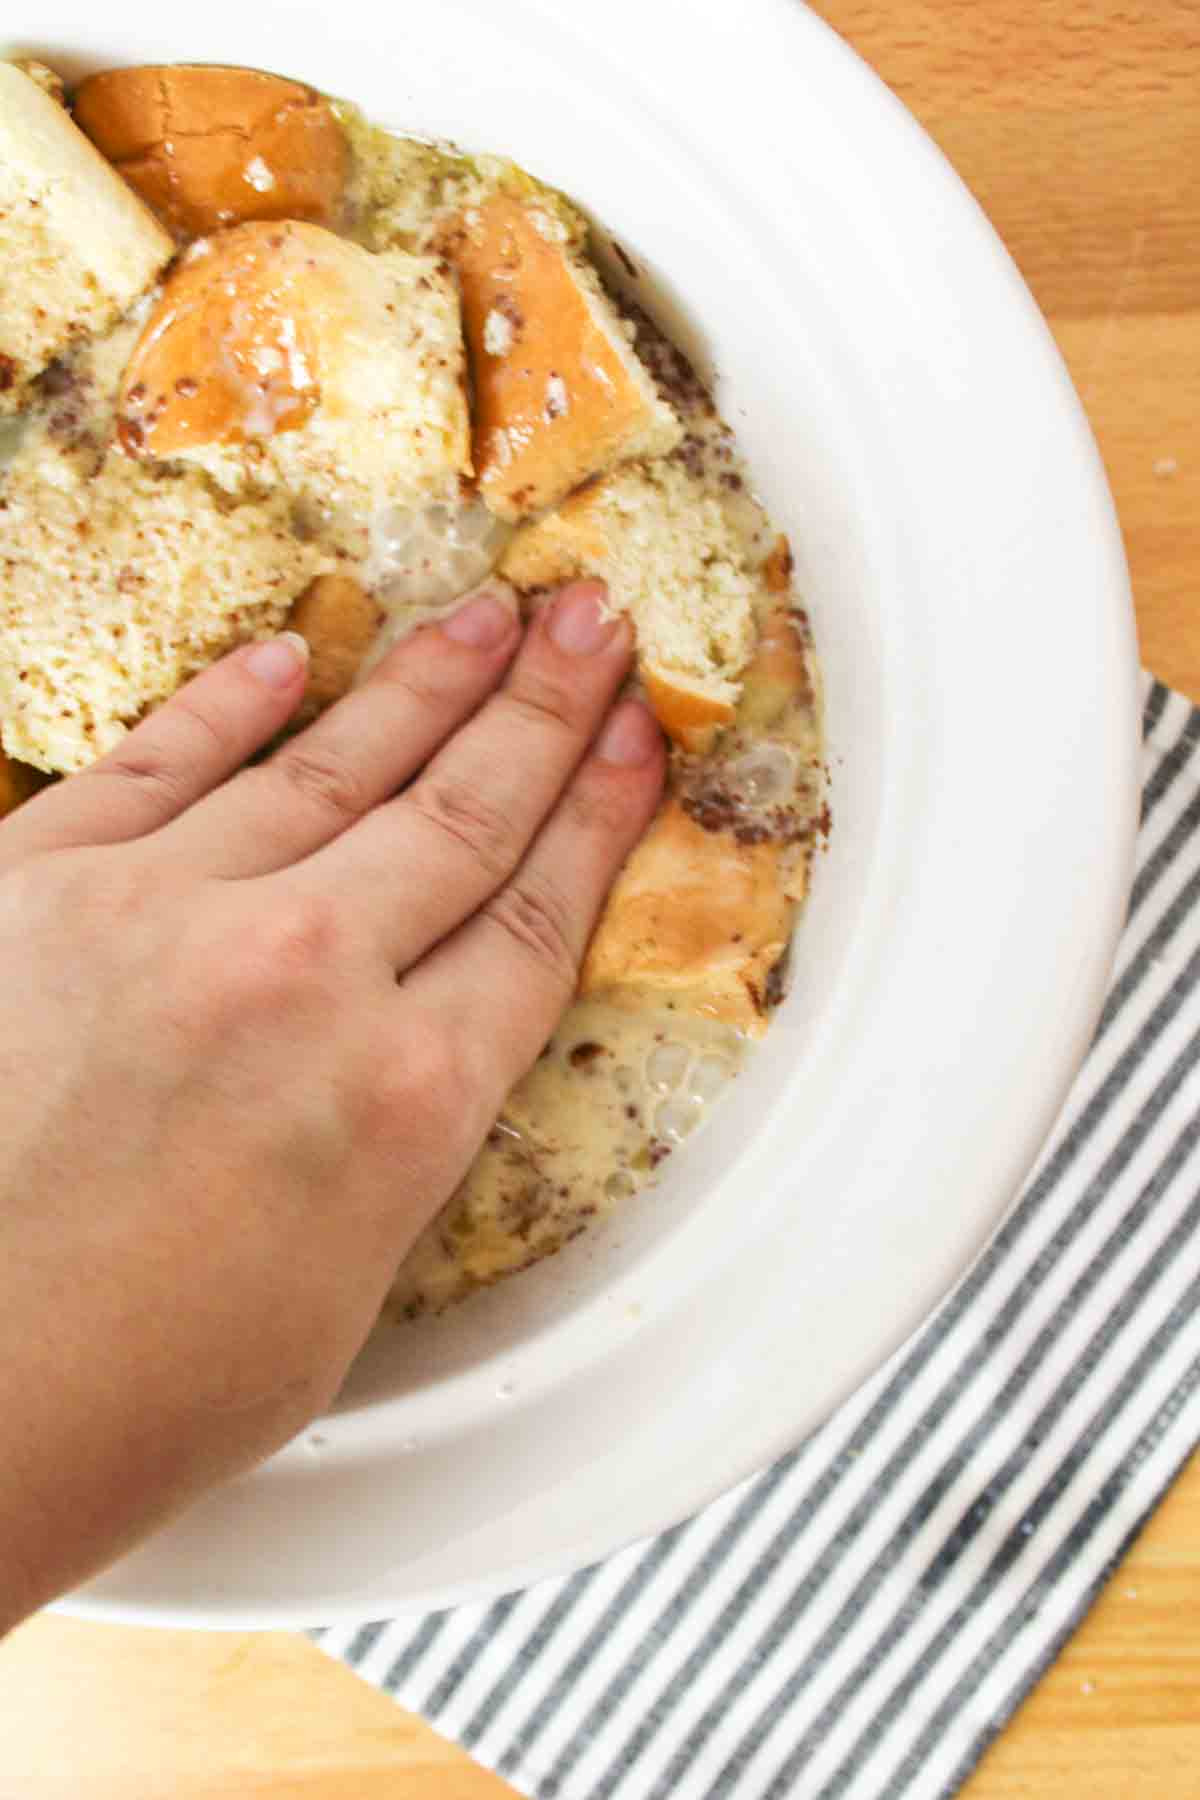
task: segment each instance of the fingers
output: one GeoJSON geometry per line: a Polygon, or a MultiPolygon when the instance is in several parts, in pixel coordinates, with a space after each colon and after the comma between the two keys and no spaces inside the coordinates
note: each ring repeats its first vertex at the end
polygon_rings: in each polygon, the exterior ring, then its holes
{"type": "Polygon", "coordinates": [[[505,884],[560,796],[600,726],[630,663],[631,635],[627,620],[606,615],[600,583],[571,583],[533,623],[506,685],[434,758],[401,797],[382,807],[286,877],[290,886],[328,896],[355,895],[355,910],[392,968],[406,968],[472,914],[505,884]]]}
{"type": "Polygon", "coordinates": [[[305,688],[307,649],[303,639],[287,632],[278,638],[242,647],[194,679],[129,734],[117,748],[86,771],[50,789],[21,809],[0,831],[0,868],[9,867],[40,851],[124,842],[157,831],[223,782],[282,728],[297,706],[305,688]]]}
{"type": "Polygon", "coordinates": [[[478,593],[443,623],[416,631],[387,655],[368,679],[260,765],[244,771],[222,791],[195,807],[170,830],[170,851],[216,876],[248,878],[287,868],[326,844],[396,792],[479,706],[500,680],[517,647],[521,632],[514,602],[499,584],[494,592],[478,593]]]}
{"type": "Polygon", "coordinates": [[[412,1003],[456,1043],[459,1063],[493,1086],[491,1119],[510,1088],[534,1062],[575,991],[586,947],[613,879],[653,816],[662,788],[666,754],[658,726],[642,703],[628,700],[615,710],[600,738],[513,877],[486,906],[405,976],[402,985],[406,1006],[412,1003]]]}

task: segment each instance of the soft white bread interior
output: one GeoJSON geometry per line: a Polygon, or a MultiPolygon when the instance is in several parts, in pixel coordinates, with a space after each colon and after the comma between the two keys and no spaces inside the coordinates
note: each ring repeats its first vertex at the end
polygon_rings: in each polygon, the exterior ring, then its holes
{"type": "Polygon", "coordinates": [[[500,572],[520,589],[552,586],[579,574],[601,577],[607,584],[611,608],[631,614],[636,632],[639,671],[655,713],[673,740],[695,751],[707,747],[715,728],[733,722],[744,671],[755,642],[754,605],[761,584],[746,545],[732,529],[721,506],[680,463],[662,460],[620,469],[571,497],[558,510],[518,530],[501,559],[500,572]]]}
{"type": "Polygon", "coordinates": [[[115,453],[99,466],[41,439],[10,464],[3,488],[3,580],[0,584],[0,738],[7,753],[43,770],[68,773],[84,768],[115,744],[146,710],[169,697],[184,681],[241,641],[278,629],[296,597],[321,569],[317,551],[292,535],[287,501],[271,497],[234,506],[215,496],[201,475],[147,470],[115,453]]]}
{"type": "Polygon", "coordinates": [[[76,122],[126,180],[179,238],[195,237],[246,220],[291,219],[336,224],[343,208],[350,161],[347,138],[329,102],[311,88],[273,74],[245,68],[199,65],[125,67],[91,76],[76,91],[73,103],[76,122]]]}
{"type": "Polygon", "coordinates": [[[458,273],[474,391],[474,456],[480,492],[491,509],[510,521],[554,505],[582,482],[627,460],[664,455],[680,441],[682,426],[632,349],[622,321],[603,291],[565,208],[499,191],[460,213],[439,240],[458,273]]]}
{"type": "Polygon", "coordinates": [[[18,66],[0,62],[0,413],[17,411],[26,402],[28,384],[75,340],[104,331],[154,282],[175,251],[171,239],[84,136],[52,94],[18,66]]]}
{"type": "Polygon", "coordinates": [[[134,457],[196,462],[229,491],[280,485],[321,512],[370,514],[385,505],[416,506],[456,496],[460,477],[470,473],[470,430],[458,301],[452,283],[434,259],[395,251],[376,255],[314,224],[250,223],[195,243],[172,274],[134,352],[122,382],[118,433],[125,450],[134,457]]]}

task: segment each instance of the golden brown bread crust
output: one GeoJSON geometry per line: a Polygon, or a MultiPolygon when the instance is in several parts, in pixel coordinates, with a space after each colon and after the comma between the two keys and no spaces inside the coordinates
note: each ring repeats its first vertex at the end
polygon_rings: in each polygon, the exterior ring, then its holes
{"type": "Polygon", "coordinates": [[[483,499],[501,516],[512,520],[555,504],[585,479],[630,455],[651,451],[638,440],[661,433],[663,450],[671,447],[671,422],[647,381],[639,383],[611,338],[617,321],[601,321],[602,298],[588,292],[561,225],[545,212],[501,192],[465,214],[444,234],[443,246],[460,279],[464,325],[474,385],[474,462],[483,499]]]}
{"type": "Polygon", "coordinates": [[[329,574],[319,576],[297,600],[288,619],[289,628],[300,633],[309,643],[310,661],[305,698],[295,722],[301,725],[348,692],[382,624],[383,612],[357,581],[347,575],[329,574]]]}
{"type": "Polygon", "coordinates": [[[765,1031],[770,973],[787,949],[792,910],[780,880],[780,848],[770,843],[740,845],[730,832],[709,832],[690,818],[672,796],[630,857],[611,894],[585,962],[580,992],[635,1003],[649,996],[678,1003],[684,1010],[724,1021],[754,1036],[765,1031]]]}
{"type": "Polygon", "coordinates": [[[258,223],[243,225],[183,258],[171,275],[131,357],[121,385],[118,435],[129,454],[168,457],[209,444],[235,444],[302,428],[320,400],[319,365],[311,320],[322,272],[317,266],[298,292],[300,270],[292,266],[292,239],[295,232],[317,228],[258,223]]]}
{"type": "MultiPolygon", "coordinates": [[[[660,813],[625,865],[594,935],[583,972],[581,992],[637,1003],[649,996],[674,1001],[685,1010],[720,1019],[756,1037],[766,1030],[772,971],[784,956],[790,937],[794,904],[803,899],[808,864],[792,847],[774,842],[740,843],[730,830],[707,830],[687,814],[675,793],[669,793],[660,813]]],[[[747,671],[738,725],[757,731],[785,730],[797,707],[811,705],[809,666],[785,596],[791,560],[783,537],[777,542],[775,572],[763,576],[774,598],[767,609],[755,655],[747,671]]]]}
{"type": "Polygon", "coordinates": [[[38,774],[24,765],[10,760],[0,748],[0,820],[13,811],[36,792],[41,783],[38,774]]]}
{"type": "Polygon", "coordinates": [[[656,670],[642,662],[639,666],[639,674],[648,701],[659,723],[672,742],[693,753],[702,754],[711,748],[718,730],[731,724],[736,716],[736,709],[731,702],[715,697],[698,684],[689,683],[686,677],[672,671],[656,670]]]}
{"type": "Polygon", "coordinates": [[[14,766],[0,748],[0,819],[12,811],[20,802],[14,766]]]}
{"type": "Polygon", "coordinates": [[[457,292],[434,259],[396,251],[375,254],[323,227],[299,221],[259,221],[197,241],[176,264],[130,358],[121,385],[117,431],[122,446],[132,457],[196,460],[230,492],[279,486],[322,507],[357,508],[364,518],[384,504],[410,505],[457,496],[460,476],[470,473],[470,422],[464,386],[465,366],[457,292]]]}
{"type": "Polygon", "coordinates": [[[349,151],[345,135],[328,101],[307,86],[255,70],[196,65],[122,68],[88,78],[73,97],[78,125],[179,239],[200,235],[239,221],[292,218],[332,224],[341,214],[349,172],[349,151]]]}
{"type": "Polygon", "coordinates": [[[779,534],[763,564],[763,575],[766,589],[773,594],[781,594],[790,590],[794,562],[788,538],[785,534],[779,534]]]}
{"type": "Polygon", "coordinates": [[[759,638],[754,657],[746,673],[737,723],[751,732],[761,733],[780,729],[799,707],[810,708],[816,703],[812,691],[809,661],[788,600],[777,591],[761,622],[759,638]]]}

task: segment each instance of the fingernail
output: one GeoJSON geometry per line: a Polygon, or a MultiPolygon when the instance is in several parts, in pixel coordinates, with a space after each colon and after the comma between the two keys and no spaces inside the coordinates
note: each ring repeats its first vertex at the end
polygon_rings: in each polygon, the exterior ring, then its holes
{"type": "Polygon", "coordinates": [[[619,621],[603,609],[604,589],[598,584],[574,584],[565,589],[553,605],[549,625],[550,635],[559,648],[573,655],[586,655],[595,653],[611,641],[619,621]]]}
{"type": "Polygon", "coordinates": [[[482,594],[472,598],[442,622],[442,630],[454,641],[482,649],[496,648],[513,631],[514,613],[502,601],[489,594],[482,594]]]}
{"type": "Polygon", "coordinates": [[[275,688],[284,688],[293,684],[302,669],[306,668],[309,660],[309,645],[301,634],[288,631],[270,640],[256,644],[247,655],[246,666],[250,673],[266,685],[275,688]]]}
{"type": "Polygon", "coordinates": [[[661,741],[661,732],[653,716],[645,706],[635,700],[622,704],[611,714],[596,742],[595,753],[600,759],[613,765],[630,767],[642,765],[649,761],[661,741]]]}

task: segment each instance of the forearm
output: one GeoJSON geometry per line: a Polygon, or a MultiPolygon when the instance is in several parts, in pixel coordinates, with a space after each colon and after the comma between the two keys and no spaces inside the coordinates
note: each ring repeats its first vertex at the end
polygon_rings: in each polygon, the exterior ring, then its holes
{"type": "MultiPolygon", "coordinates": [[[[329,1396],[303,1368],[280,1361],[277,1375],[245,1388],[240,1365],[223,1357],[218,1347],[230,1335],[211,1322],[217,1308],[193,1304],[186,1329],[140,1246],[130,1245],[116,1255],[109,1300],[102,1281],[65,1266],[47,1276],[26,1257],[19,1292],[9,1292],[0,1340],[0,1635],[58,1596],[75,1589],[129,1550],[212,1486],[250,1467],[289,1438],[329,1396]]],[[[261,1282],[263,1316],[277,1309],[267,1283],[261,1282]]],[[[23,1263],[10,1234],[5,1256],[11,1269],[23,1263]]]]}
{"type": "MultiPolygon", "coordinates": [[[[95,1493],[96,1447],[108,1432],[103,1395],[95,1392],[81,1415],[73,1371],[75,1354],[70,1331],[67,1345],[51,1355],[48,1343],[53,1296],[45,1296],[41,1313],[30,1311],[8,1295],[0,1351],[0,1538],[4,1547],[0,1594],[0,1631],[5,1632],[94,1569],[97,1518],[108,1510],[95,1493]]],[[[23,1296],[30,1285],[22,1281],[23,1296]]]]}
{"type": "Polygon", "coordinates": [[[145,1411],[138,1381],[138,1342],[123,1325],[113,1337],[113,1323],[86,1288],[65,1270],[61,1279],[47,1281],[9,1231],[5,1261],[23,1271],[18,1288],[10,1282],[0,1340],[0,1541],[4,1546],[3,1576],[0,1580],[0,1629],[8,1630],[34,1610],[88,1578],[135,1540],[164,1502],[163,1469],[139,1415],[145,1411]]]}

